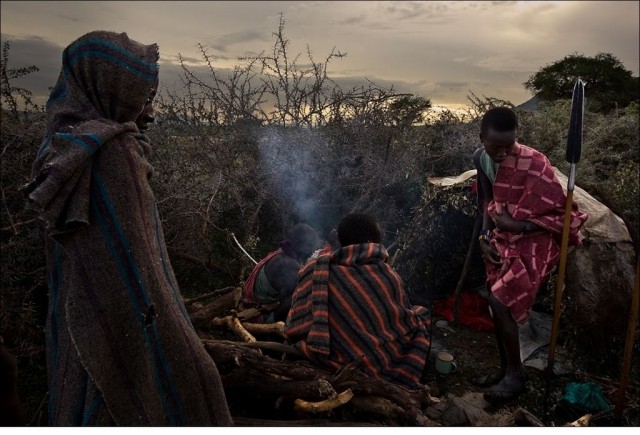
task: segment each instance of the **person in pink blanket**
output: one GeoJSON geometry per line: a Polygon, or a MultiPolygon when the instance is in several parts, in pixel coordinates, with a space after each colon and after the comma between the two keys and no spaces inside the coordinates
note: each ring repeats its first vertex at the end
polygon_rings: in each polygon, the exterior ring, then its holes
{"type": "MultiPolygon", "coordinates": [[[[476,380],[476,384],[488,388],[484,395],[485,400],[493,403],[511,400],[526,390],[526,378],[520,355],[520,349],[518,325],[527,320],[539,288],[559,261],[560,245],[564,222],[566,196],[548,158],[537,150],[517,142],[518,120],[514,111],[506,107],[496,107],[487,111],[481,120],[480,137],[483,147],[474,152],[473,161],[477,170],[478,188],[477,195],[478,207],[483,216],[483,224],[479,244],[485,262],[489,299],[501,360],[501,371],[490,373],[476,380]]],[[[581,240],[578,231],[588,217],[574,203],[570,223],[569,245],[581,245],[581,240]]]]}

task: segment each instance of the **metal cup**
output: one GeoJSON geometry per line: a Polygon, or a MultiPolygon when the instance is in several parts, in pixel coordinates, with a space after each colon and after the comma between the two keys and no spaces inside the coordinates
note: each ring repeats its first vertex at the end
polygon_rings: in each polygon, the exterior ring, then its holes
{"type": "Polygon", "coordinates": [[[454,357],[450,353],[442,351],[436,354],[436,360],[435,367],[438,372],[442,374],[448,374],[457,370],[457,366],[454,361],[454,357]]]}

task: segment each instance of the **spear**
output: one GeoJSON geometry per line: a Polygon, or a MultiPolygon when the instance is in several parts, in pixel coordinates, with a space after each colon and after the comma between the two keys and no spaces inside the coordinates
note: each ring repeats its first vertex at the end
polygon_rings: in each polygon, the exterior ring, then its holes
{"type": "Polygon", "coordinates": [[[572,100],[567,144],[566,159],[570,166],[570,170],[568,179],[564,223],[561,242],[560,259],[555,293],[554,314],[553,318],[549,351],[547,370],[548,375],[553,374],[553,369],[556,345],[561,308],[561,300],[564,287],[564,280],[566,265],[567,252],[570,229],[573,193],[575,182],[575,177],[576,165],[580,159],[583,133],[584,103],[584,82],[578,77],[574,86],[572,100]]]}

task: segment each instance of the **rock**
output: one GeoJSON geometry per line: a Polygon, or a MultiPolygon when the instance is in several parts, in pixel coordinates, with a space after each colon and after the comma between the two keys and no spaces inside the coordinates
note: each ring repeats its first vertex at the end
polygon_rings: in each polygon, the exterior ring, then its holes
{"type": "MultiPolygon", "coordinates": [[[[633,284],[634,280],[635,256],[632,239],[623,220],[607,207],[581,188],[575,185],[573,196],[574,202],[589,216],[581,230],[581,234],[584,238],[583,245],[568,252],[565,280],[566,291],[569,297],[566,303],[567,319],[571,329],[579,332],[574,339],[586,348],[598,352],[605,347],[611,347],[612,339],[623,342],[627,329],[633,284]]],[[[567,177],[554,167],[557,176],[566,192],[567,177]]]]}
{"type": "Polygon", "coordinates": [[[491,426],[493,423],[493,419],[490,414],[489,414],[474,404],[460,397],[454,397],[447,402],[447,405],[441,416],[441,423],[446,426],[491,426]]]}
{"type": "Polygon", "coordinates": [[[566,303],[567,319],[571,329],[579,332],[575,337],[576,342],[588,349],[599,352],[604,348],[610,347],[613,339],[623,343],[627,330],[634,277],[634,250],[631,242],[599,243],[585,241],[581,247],[572,251],[567,259],[566,278],[566,291],[569,297],[566,303]]]}

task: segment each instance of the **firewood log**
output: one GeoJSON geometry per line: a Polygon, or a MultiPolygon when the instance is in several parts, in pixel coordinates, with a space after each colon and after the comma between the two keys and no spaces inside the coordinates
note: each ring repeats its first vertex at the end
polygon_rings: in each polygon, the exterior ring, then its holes
{"type": "Polygon", "coordinates": [[[352,390],[348,389],[334,397],[317,402],[310,402],[300,399],[295,400],[294,404],[294,408],[299,411],[314,413],[326,412],[332,410],[349,402],[353,397],[352,390]]]}
{"type": "Polygon", "coordinates": [[[592,416],[592,414],[586,414],[573,422],[565,424],[564,426],[567,427],[588,427],[590,423],[592,416]]]}
{"type": "Polygon", "coordinates": [[[224,326],[231,331],[244,342],[253,342],[257,341],[255,337],[243,327],[243,326],[236,315],[229,315],[221,318],[217,317],[212,320],[211,324],[215,326],[224,326]]]}
{"type": "Polygon", "coordinates": [[[190,315],[190,319],[194,326],[199,327],[205,324],[215,317],[220,315],[229,310],[236,307],[242,298],[242,289],[237,286],[234,290],[219,297],[201,309],[190,315]]]}
{"type": "Polygon", "coordinates": [[[330,381],[331,374],[327,372],[314,367],[305,362],[281,361],[262,354],[259,350],[243,346],[242,344],[233,341],[219,340],[202,340],[205,348],[214,361],[221,375],[227,374],[234,370],[240,369],[245,370],[252,367],[261,372],[263,376],[272,376],[287,379],[307,381],[305,380],[325,379],[330,381]]]}
{"type": "Polygon", "coordinates": [[[222,379],[225,390],[229,389],[267,392],[310,401],[324,400],[322,386],[328,384],[339,394],[349,390],[355,395],[348,404],[356,409],[377,415],[394,424],[428,426],[435,425],[422,411],[425,407],[432,405],[438,401],[430,397],[428,386],[422,386],[414,390],[409,390],[384,380],[372,379],[357,369],[359,362],[355,362],[334,374],[328,371],[314,366],[306,360],[292,361],[281,361],[263,354],[249,346],[258,346],[257,342],[246,343],[218,340],[203,340],[205,348],[215,362],[222,379]]]}
{"type": "Polygon", "coordinates": [[[252,334],[260,335],[273,334],[278,335],[284,339],[287,338],[284,332],[285,323],[281,321],[278,322],[265,324],[250,323],[245,321],[242,325],[246,330],[252,334]]]}
{"type": "Polygon", "coordinates": [[[286,396],[294,398],[302,398],[307,401],[314,401],[309,403],[323,403],[318,401],[325,401],[336,397],[337,393],[328,381],[324,379],[299,381],[300,380],[291,380],[267,376],[255,370],[250,369],[248,370],[237,370],[229,374],[221,376],[225,390],[244,390],[254,393],[266,393],[281,396],[286,396]]]}
{"type": "Polygon", "coordinates": [[[193,298],[184,298],[184,304],[187,308],[191,305],[197,302],[201,302],[205,300],[213,297],[217,297],[227,293],[234,289],[235,287],[231,286],[209,292],[198,296],[193,298]]]}

